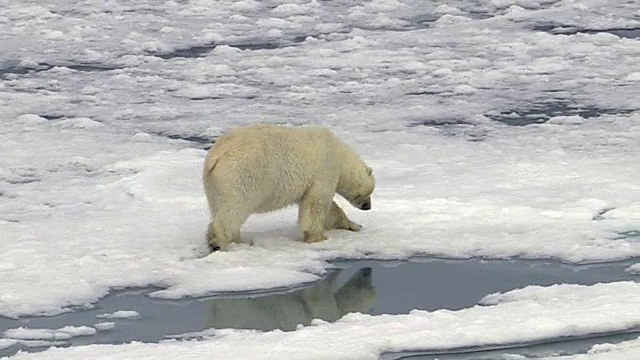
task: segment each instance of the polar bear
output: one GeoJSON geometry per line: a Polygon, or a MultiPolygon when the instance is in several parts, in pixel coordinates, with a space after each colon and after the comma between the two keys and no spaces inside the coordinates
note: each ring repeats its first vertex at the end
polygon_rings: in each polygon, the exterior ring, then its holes
{"type": "Polygon", "coordinates": [[[334,136],[330,130],[320,127],[286,127],[274,125],[255,125],[237,128],[226,133],[217,140],[207,154],[203,171],[203,182],[212,220],[208,226],[207,239],[211,251],[223,249],[231,242],[240,242],[240,228],[251,214],[269,212],[295,204],[299,205],[298,223],[304,235],[304,241],[309,243],[326,240],[324,229],[345,229],[358,232],[362,227],[350,220],[333,199],[336,192],[360,210],[369,210],[371,206],[371,197],[375,184],[372,169],[365,164],[354,150],[334,136]]]}

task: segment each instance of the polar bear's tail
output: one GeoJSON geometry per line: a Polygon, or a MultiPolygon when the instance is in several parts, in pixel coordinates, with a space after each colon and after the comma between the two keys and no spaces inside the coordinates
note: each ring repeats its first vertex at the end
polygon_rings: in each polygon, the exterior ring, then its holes
{"type": "Polygon", "coordinates": [[[205,161],[203,172],[203,177],[208,178],[211,174],[219,160],[226,156],[229,151],[229,146],[222,146],[225,139],[220,137],[216,142],[212,148],[210,149],[205,161]]]}
{"type": "Polygon", "coordinates": [[[221,155],[217,153],[211,153],[206,159],[203,171],[203,175],[205,178],[211,175],[211,173],[214,169],[218,161],[221,157],[221,155]]]}

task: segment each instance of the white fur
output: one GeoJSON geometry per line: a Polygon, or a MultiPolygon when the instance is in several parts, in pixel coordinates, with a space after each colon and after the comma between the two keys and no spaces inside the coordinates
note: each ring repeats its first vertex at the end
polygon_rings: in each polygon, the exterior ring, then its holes
{"type": "Polygon", "coordinates": [[[304,234],[304,240],[308,242],[325,240],[324,229],[340,228],[356,231],[362,227],[351,222],[332,199],[337,192],[357,207],[368,210],[371,202],[370,196],[374,189],[375,183],[371,170],[352,149],[337,138],[327,128],[313,127],[292,128],[270,125],[257,125],[234,129],[218,139],[208,153],[203,170],[203,180],[212,218],[208,231],[207,239],[212,249],[223,247],[232,241],[240,241],[240,227],[251,214],[273,211],[294,204],[299,204],[299,225],[304,234]]]}

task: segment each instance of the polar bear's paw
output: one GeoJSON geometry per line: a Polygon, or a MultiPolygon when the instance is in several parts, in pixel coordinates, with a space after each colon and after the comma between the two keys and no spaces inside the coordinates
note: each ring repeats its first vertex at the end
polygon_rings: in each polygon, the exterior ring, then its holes
{"type": "Polygon", "coordinates": [[[358,232],[362,230],[363,228],[363,226],[352,221],[349,221],[349,224],[347,230],[354,231],[354,232],[358,232]]]}
{"type": "Polygon", "coordinates": [[[327,240],[327,238],[324,234],[320,233],[312,234],[308,232],[304,232],[304,242],[309,243],[319,242],[322,241],[327,240]]]}

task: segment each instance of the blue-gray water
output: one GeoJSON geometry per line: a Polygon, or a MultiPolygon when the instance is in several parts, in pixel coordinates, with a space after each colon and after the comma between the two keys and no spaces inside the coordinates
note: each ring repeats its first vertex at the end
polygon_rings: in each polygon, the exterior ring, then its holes
{"type": "MultiPolygon", "coordinates": [[[[507,260],[501,261],[423,259],[405,262],[364,261],[336,263],[336,270],[320,281],[307,287],[278,292],[246,295],[239,294],[173,301],[154,299],[145,295],[154,289],[131,290],[116,292],[99,301],[92,309],[75,311],[57,316],[14,319],[0,318],[0,332],[19,327],[56,329],[67,325],[92,326],[103,321],[114,321],[116,326],[111,330],[99,331],[96,335],[72,338],[65,345],[79,345],[97,343],[123,343],[133,341],[157,342],[171,335],[200,331],[211,328],[238,328],[268,330],[274,329],[293,330],[299,324],[307,325],[314,317],[333,322],[348,312],[361,312],[373,314],[401,314],[416,309],[430,310],[445,309],[456,310],[473,306],[484,296],[496,292],[503,292],[531,285],[547,285],[564,283],[587,284],[639,279],[624,270],[635,261],[574,266],[548,261],[507,260]],[[95,318],[99,314],[115,312],[119,310],[136,310],[141,318],[107,320],[95,318]]],[[[583,339],[578,341],[541,345],[537,348],[551,347],[573,349],[587,348],[591,340],[583,339]]],[[[19,349],[34,351],[42,349],[15,346],[0,351],[0,355],[11,355],[19,349]]],[[[449,359],[484,359],[480,357],[462,357],[458,353],[449,359]]],[[[405,354],[424,359],[433,359],[433,355],[405,354]]],[[[618,334],[610,339],[621,341],[630,335],[618,334]]],[[[437,358],[444,358],[441,352],[437,358]]]]}

